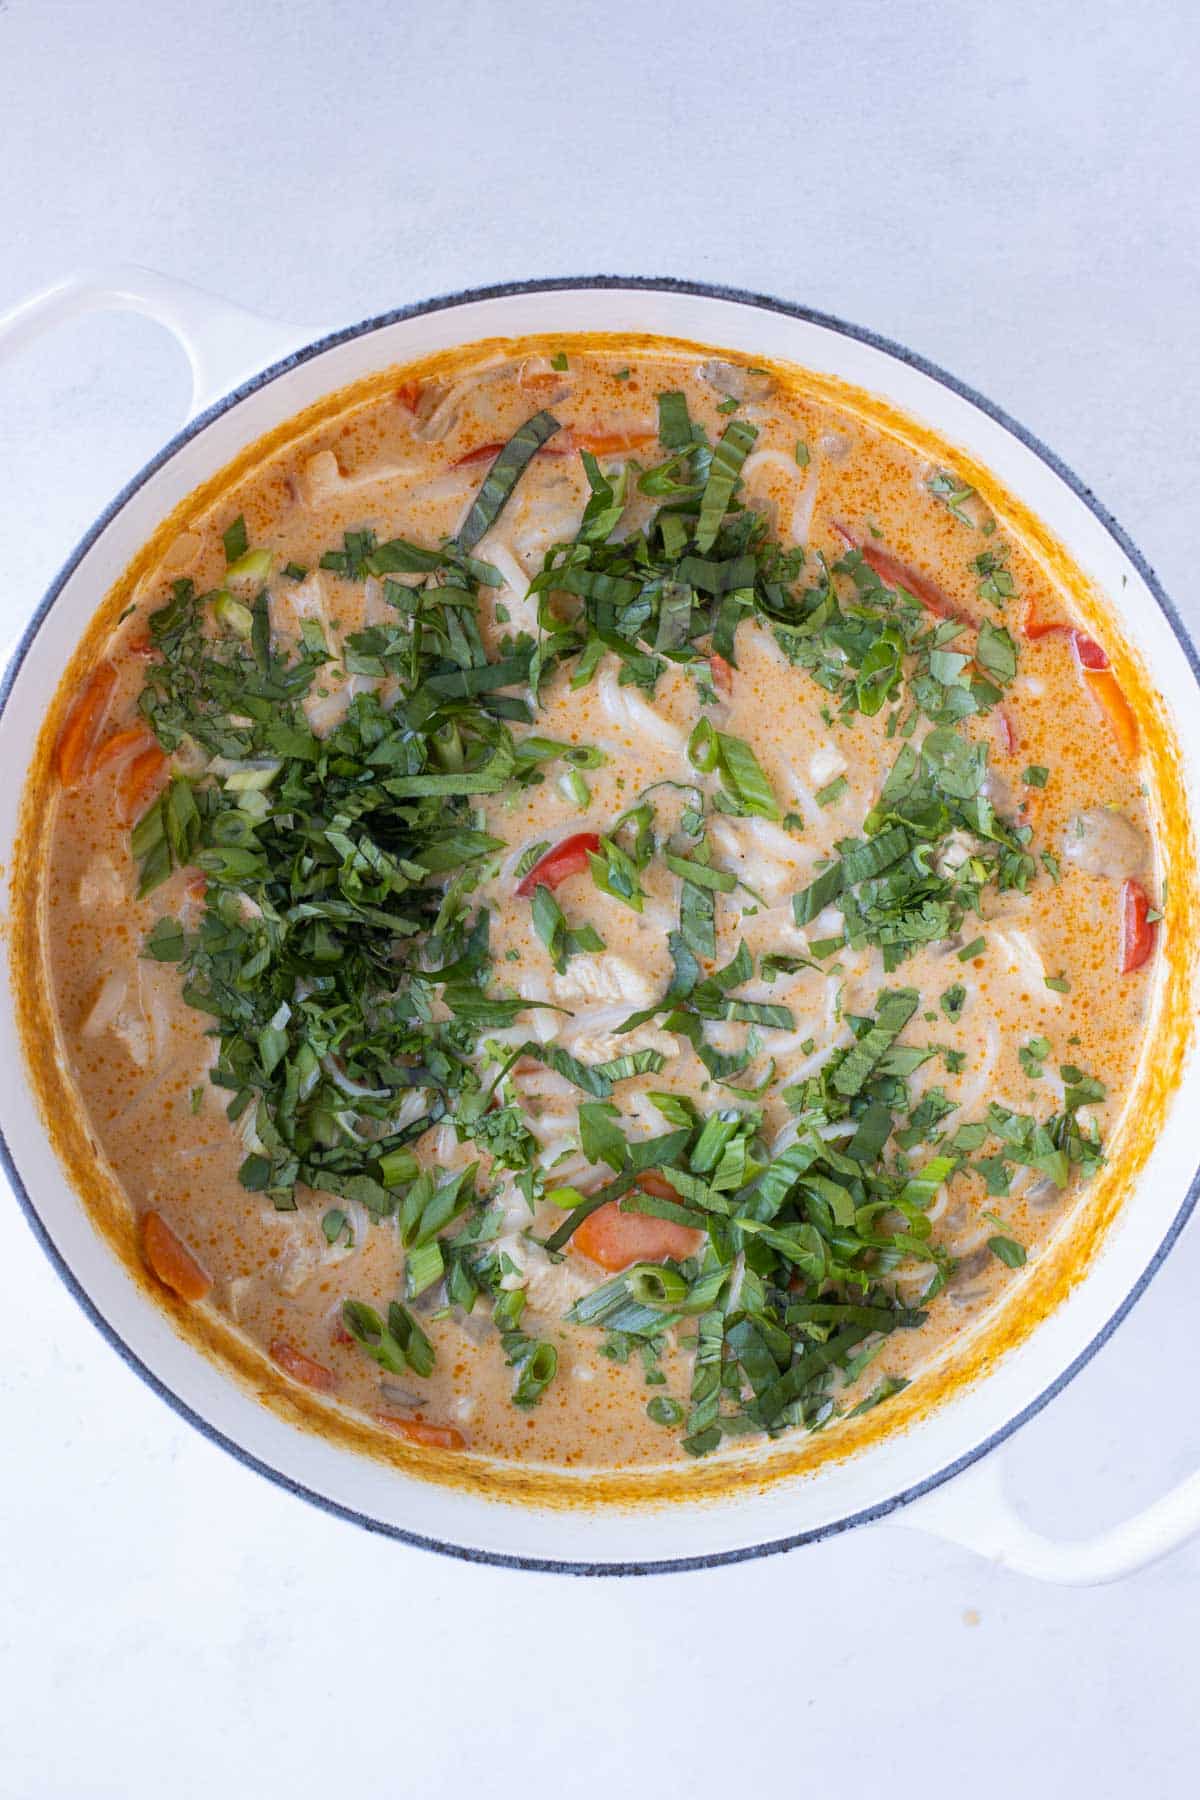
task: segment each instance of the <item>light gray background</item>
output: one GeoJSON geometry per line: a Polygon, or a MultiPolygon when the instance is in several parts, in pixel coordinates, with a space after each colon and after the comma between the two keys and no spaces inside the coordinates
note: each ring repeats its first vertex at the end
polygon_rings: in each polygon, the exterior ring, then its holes
{"type": "MultiPolygon", "coordinates": [[[[1146,552],[1195,626],[1196,606],[1198,13],[1192,4],[971,4],[846,0],[840,5],[437,0],[434,4],[0,0],[0,310],[78,266],[129,258],[184,276],[275,315],[334,326],[430,293],[527,275],[607,271],[688,275],[774,292],[874,327],[940,362],[1014,412],[1096,488],[1146,552]]],[[[0,1216],[0,1796],[14,1800],[369,1793],[440,1796],[510,1786],[530,1800],[635,1787],[666,1797],[774,1785],[942,1797],[969,1779],[972,1796],[1194,1792],[1200,1550],[1102,1592],[1047,1591],[896,1528],[876,1528],[777,1560],[692,1577],[588,1584],[466,1567],[371,1539],[277,1492],[182,1426],[106,1349],[60,1286],[10,1201],[0,1216]]],[[[82,527],[176,424],[187,393],[182,357],[149,323],[108,318],[69,327],[0,370],[0,621],[11,640],[82,527]]],[[[1004,1452],[1013,1491],[1037,1523],[1068,1535],[1116,1518],[1189,1470],[1200,1453],[1196,1316],[1200,1238],[1193,1224],[1143,1304],[1074,1386],[1004,1452]]]]}

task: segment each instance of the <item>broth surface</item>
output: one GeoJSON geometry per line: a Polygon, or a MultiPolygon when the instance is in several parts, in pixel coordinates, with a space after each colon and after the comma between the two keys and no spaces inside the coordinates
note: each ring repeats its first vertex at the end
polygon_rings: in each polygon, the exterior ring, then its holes
{"type": "MultiPolygon", "coordinates": [[[[1148,1012],[1159,878],[1137,724],[1103,656],[999,512],[888,432],[783,377],[698,354],[570,347],[490,353],[438,383],[400,382],[274,453],[180,536],[121,624],[64,734],[45,878],[46,949],[63,1046],[95,1139],[143,1224],[150,1263],[175,1291],[226,1314],[284,1373],[402,1436],[508,1459],[614,1468],[721,1453],[747,1432],[821,1426],[890,1394],[957,1349],[1068,1224],[1133,1084],[1148,1012]],[[518,767],[502,786],[439,797],[440,822],[495,841],[409,884],[454,896],[457,924],[413,956],[398,933],[396,991],[428,1037],[378,1085],[378,1064],[313,1038],[296,1172],[258,1100],[305,1040],[305,1007],[328,972],[312,921],[294,924],[289,1017],[253,1018],[254,1076],[221,1073],[221,1016],[189,1003],[181,960],[220,929],[267,931],[254,847],[264,817],[294,818],[286,750],[217,755],[180,726],[152,682],[176,652],[164,609],[192,610],[215,658],[269,654],[312,679],[268,711],[296,718],[326,758],[359,719],[408,720],[426,771],[472,767],[472,738],[422,737],[403,660],[439,584],[478,625],[477,670],[577,633],[532,692],[528,671],[469,697],[474,708],[505,698],[518,767]],[[429,553],[464,536],[502,446],[546,411],[555,425],[469,553],[424,570],[378,553],[400,539],[429,553]],[[659,1211],[584,1216],[558,1251],[544,1247],[622,1167],[600,1156],[609,1104],[627,1146],[692,1131],[618,1197],[659,1211]],[[645,533],[681,573],[638,624],[639,587],[564,579],[645,533]],[[928,878],[909,913],[854,911],[846,858],[893,831],[905,852],[867,876],[928,878]],[[518,1003],[467,1032],[432,973],[461,958],[486,917],[487,957],[465,976],[477,994],[518,1003]],[[443,1265],[427,1283],[413,1185],[476,1195],[435,1236],[443,1265]],[[200,796],[201,838],[155,851],[152,814],[184,787],[200,796]],[[698,545],[722,443],[740,451],[715,543],[698,545]],[[925,833],[894,772],[906,756],[949,812],[925,833]],[[540,855],[590,833],[571,870],[517,892],[540,855]],[[697,1159],[698,1139],[714,1118],[728,1126],[744,1162],[697,1159]],[[790,1150],[795,1169],[779,1216],[754,1199],[790,1150]],[[659,396],[683,395],[691,438],[677,445],[659,396]],[[625,1243],[631,1263],[667,1268],[661,1293],[621,1273],[625,1243]],[[733,568],[748,508],[759,571],[733,568]],[[581,541],[581,520],[603,504],[613,522],[581,541]],[[168,855],[166,877],[137,897],[153,855],[168,855]],[[767,545],[788,555],[765,602],[767,545]],[[806,1187],[802,1145],[832,1157],[806,1187]],[[452,1049],[452,1079],[428,1051],[438,1033],[452,1049]],[[840,867],[843,882],[822,905],[816,884],[840,867]],[[915,999],[894,1032],[895,994],[915,999]],[[660,508],[678,523],[664,552],[660,508]]],[[[365,792],[402,769],[394,759],[354,778],[365,792]]],[[[354,809],[320,825],[361,843],[354,809]]],[[[231,702],[221,714],[233,738],[255,724],[231,702]]]]}

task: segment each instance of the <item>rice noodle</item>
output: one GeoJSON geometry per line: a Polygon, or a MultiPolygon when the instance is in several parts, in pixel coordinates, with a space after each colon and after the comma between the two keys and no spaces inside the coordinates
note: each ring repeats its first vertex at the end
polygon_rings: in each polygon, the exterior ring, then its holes
{"type": "Polygon", "coordinates": [[[634,741],[647,739],[678,755],[683,753],[686,743],[686,734],[683,729],[666,718],[642,699],[631,686],[620,687],[613,663],[606,658],[607,666],[602,667],[598,679],[597,688],[605,713],[613,723],[634,734],[634,741]]]}
{"type": "Polygon", "coordinates": [[[514,630],[537,631],[537,601],[529,595],[530,581],[509,543],[500,537],[488,536],[480,541],[475,553],[480,560],[491,563],[504,578],[504,586],[495,597],[504,604],[510,615],[510,623],[514,630]]]}
{"type": "Polygon", "coordinates": [[[331,1053],[321,1058],[321,1067],[341,1092],[352,1098],[389,1098],[392,1090],[385,1088],[374,1088],[358,1082],[348,1075],[331,1053]]]}
{"type": "Polygon", "coordinates": [[[90,1039],[103,1035],[114,1022],[124,1003],[129,985],[128,976],[123,970],[112,970],[104,977],[80,1028],[81,1036],[90,1039]]]}
{"type": "Polygon", "coordinates": [[[984,1054],[979,1067],[968,1082],[958,1087],[958,1106],[965,1113],[973,1109],[984,1095],[997,1060],[1000,1048],[1000,1035],[995,1019],[989,1013],[985,1025],[984,1054]]]}
{"type": "Polygon", "coordinates": [[[991,943],[1010,958],[1010,966],[1005,972],[1010,978],[1014,975],[1023,980],[1042,1003],[1056,1008],[1062,1005],[1062,995],[1045,987],[1046,972],[1045,965],[1028,931],[1011,925],[1006,927],[996,927],[991,932],[991,943]]]}
{"type": "Polygon", "coordinates": [[[328,736],[344,719],[355,696],[370,691],[377,686],[376,678],[354,673],[323,695],[311,689],[302,699],[302,708],[311,729],[318,738],[328,736]]]}
{"type": "Polygon", "coordinates": [[[804,470],[795,462],[795,457],[780,450],[767,448],[752,453],[743,464],[742,478],[748,489],[753,489],[757,477],[765,471],[783,475],[794,495],[789,522],[789,531],[792,542],[802,547],[807,546],[819,483],[819,469],[815,461],[804,470]]]}

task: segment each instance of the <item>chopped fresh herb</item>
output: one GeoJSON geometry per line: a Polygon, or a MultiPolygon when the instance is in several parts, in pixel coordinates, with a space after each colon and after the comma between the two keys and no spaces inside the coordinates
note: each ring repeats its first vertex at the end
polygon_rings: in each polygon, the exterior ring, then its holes
{"type": "Polygon", "coordinates": [[[1026,1262],[1026,1252],[1022,1245],[1006,1235],[995,1235],[987,1240],[987,1248],[1006,1266],[1011,1269],[1022,1267],[1026,1262]]]}
{"type": "Polygon", "coordinates": [[[233,564],[246,554],[248,546],[248,536],[244,518],[240,513],[224,532],[222,538],[227,564],[233,564]]]}

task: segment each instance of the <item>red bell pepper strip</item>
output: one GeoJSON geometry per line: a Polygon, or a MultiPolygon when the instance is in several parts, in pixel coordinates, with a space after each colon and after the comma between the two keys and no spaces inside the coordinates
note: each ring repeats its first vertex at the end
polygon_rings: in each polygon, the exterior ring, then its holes
{"type": "Polygon", "coordinates": [[[587,871],[589,854],[599,854],[599,834],[594,832],[580,832],[570,836],[548,851],[536,862],[517,885],[516,894],[522,897],[530,897],[539,885],[552,890],[570,876],[587,871]]]}
{"type": "Polygon", "coordinates": [[[936,617],[960,619],[969,624],[975,623],[944,591],[936,582],[869,540],[861,540],[835,520],[832,528],[848,547],[859,551],[864,561],[887,587],[903,588],[936,617]]]}
{"type": "Polygon", "coordinates": [[[1120,949],[1118,968],[1120,973],[1127,974],[1141,967],[1147,960],[1154,946],[1157,933],[1157,921],[1149,919],[1149,899],[1142,885],[1134,879],[1126,879],[1122,885],[1120,898],[1121,914],[1120,949]]]}
{"type": "MultiPolygon", "coordinates": [[[[451,467],[458,468],[493,461],[505,446],[503,441],[488,441],[475,447],[453,460],[451,467]]],[[[570,454],[576,447],[567,429],[559,433],[555,439],[539,446],[535,454],[540,455],[558,456],[570,454]]]]}
{"type": "Polygon", "coordinates": [[[1010,715],[1003,709],[998,709],[995,715],[1000,746],[1005,754],[1011,755],[1015,752],[1017,745],[1016,733],[1010,715]]]}

